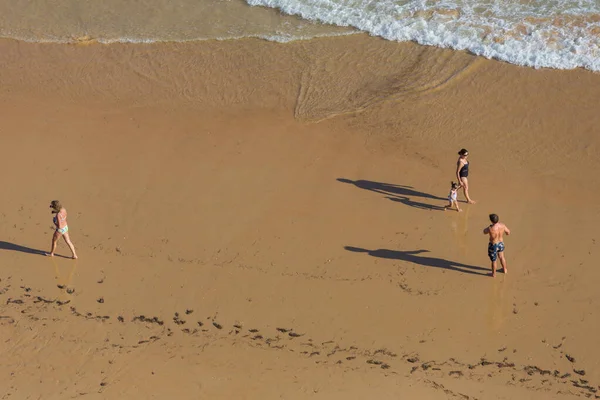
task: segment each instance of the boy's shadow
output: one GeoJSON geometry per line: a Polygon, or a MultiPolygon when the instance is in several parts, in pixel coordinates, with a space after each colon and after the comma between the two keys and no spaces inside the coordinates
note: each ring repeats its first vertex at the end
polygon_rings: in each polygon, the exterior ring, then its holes
{"type": "Polygon", "coordinates": [[[439,258],[424,256],[420,256],[419,254],[426,253],[430,250],[401,251],[384,249],[371,250],[349,246],[345,246],[344,248],[349,251],[362,253],[366,253],[371,256],[381,258],[400,260],[409,262],[425,266],[441,268],[471,274],[488,276],[488,269],[482,267],[464,264],[439,258]],[[478,271],[486,271],[485,273],[478,271]]]}
{"type": "Polygon", "coordinates": [[[359,188],[385,195],[387,199],[405,204],[412,207],[431,210],[444,210],[444,207],[433,205],[412,200],[410,197],[419,197],[434,200],[447,201],[447,199],[439,197],[426,193],[415,190],[410,186],[391,184],[366,180],[358,180],[354,181],[343,178],[337,178],[339,182],[352,184],[359,188]]]}
{"type": "MultiPolygon", "coordinates": [[[[47,254],[46,252],[39,250],[19,245],[3,241],[0,241],[0,249],[3,250],[14,251],[37,255],[46,256],[47,254]]],[[[55,257],[70,258],[62,255],[55,254],[55,257]]]]}

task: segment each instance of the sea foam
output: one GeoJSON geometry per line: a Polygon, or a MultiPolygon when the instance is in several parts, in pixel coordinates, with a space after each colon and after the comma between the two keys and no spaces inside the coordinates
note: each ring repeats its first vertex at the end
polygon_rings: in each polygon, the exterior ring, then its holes
{"type": "Polygon", "coordinates": [[[474,54],[515,64],[537,68],[571,69],[580,67],[596,71],[600,71],[600,2],[593,0],[533,0],[528,2],[512,0],[503,1],[485,0],[471,1],[457,0],[246,0],[250,5],[276,8],[290,15],[296,15],[308,20],[341,26],[349,26],[389,40],[400,41],[414,41],[420,44],[470,51],[474,54]]]}

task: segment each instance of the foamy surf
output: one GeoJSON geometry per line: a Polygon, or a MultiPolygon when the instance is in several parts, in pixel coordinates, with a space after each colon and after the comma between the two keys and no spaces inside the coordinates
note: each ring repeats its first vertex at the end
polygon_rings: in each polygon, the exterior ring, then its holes
{"type": "Polygon", "coordinates": [[[475,54],[524,66],[569,69],[580,67],[600,71],[600,0],[320,0],[141,0],[134,2],[123,0],[110,0],[99,2],[64,0],[59,8],[50,0],[31,0],[27,2],[0,2],[0,37],[32,42],[42,42],[88,44],[178,42],[205,40],[232,40],[246,38],[257,38],[278,42],[288,42],[319,37],[346,35],[362,31],[394,41],[414,41],[421,44],[469,51],[475,54]]]}
{"type": "Polygon", "coordinates": [[[501,60],[518,65],[539,68],[571,69],[580,67],[596,71],[600,71],[600,3],[593,0],[566,0],[552,1],[546,0],[497,2],[489,0],[481,0],[472,2],[459,0],[406,0],[402,1],[386,0],[246,0],[250,5],[277,8],[287,14],[296,15],[308,20],[341,26],[349,26],[389,40],[400,41],[414,41],[421,44],[469,51],[477,55],[501,60]]]}

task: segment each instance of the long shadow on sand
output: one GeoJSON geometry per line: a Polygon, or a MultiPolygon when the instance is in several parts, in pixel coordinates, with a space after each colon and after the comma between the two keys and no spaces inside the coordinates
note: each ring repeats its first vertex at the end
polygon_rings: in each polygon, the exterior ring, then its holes
{"type": "MultiPolygon", "coordinates": [[[[4,250],[21,252],[31,254],[45,256],[46,252],[39,250],[19,245],[3,241],[0,241],[0,250],[4,250]]],[[[61,255],[55,254],[56,257],[71,258],[61,255]]]]}
{"type": "Polygon", "coordinates": [[[444,210],[444,207],[425,203],[417,201],[411,199],[411,197],[416,197],[440,201],[447,201],[447,199],[436,196],[426,193],[417,191],[413,187],[409,186],[385,183],[366,180],[358,180],[354,181],[343,178],[338,178],[337,181],[344,183],[352,184],[361,189],[372,191],[381,194],[386,195],[387,199],[405,204],[405,205],[417,208],[431,210],[444,210]]]}
{"type": "Polygon", "coordinates": [[[371,256],[381,258],[399,260],[405,261],[424,266],[440,268],[471,274],[482,275],[486,276],[489,275],[489,270],[482,267],[464,264],[439,258],[425,256],[421,256],[418,254],[428,253],[428,250],[402,251],[383,249],[371,250],[349,246],[343,247],[348,251],[362,253],[366,253],[371,256]]]}

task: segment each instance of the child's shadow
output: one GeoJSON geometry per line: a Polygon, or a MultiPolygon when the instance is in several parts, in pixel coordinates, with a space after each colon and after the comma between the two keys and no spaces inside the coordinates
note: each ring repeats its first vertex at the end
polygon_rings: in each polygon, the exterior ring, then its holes
{"type": "Polygon", "coordinates": [[[435,200],[443,200],[447,201],[447,199],[419,191],[410,186],[386,183],[366,180],[358,180],[354,181],[346,178],[338,178],[337,181],[344,183],[351,184],[361,189],[366,190],[385,195],[385,198],[415,208],[427,210],[444,210],[444,207],[439,206],[412,200],[411,198],[417,198],[435,200]]]}
{"type": "Polygon", "coordinates": [[[443,207],[430,204],[413,201],[406,197],[386,197],[386,198],[395,202],[399,202],[408,206],[409,206],[421,209],[443,211],[447,209],[443,207]]]}

